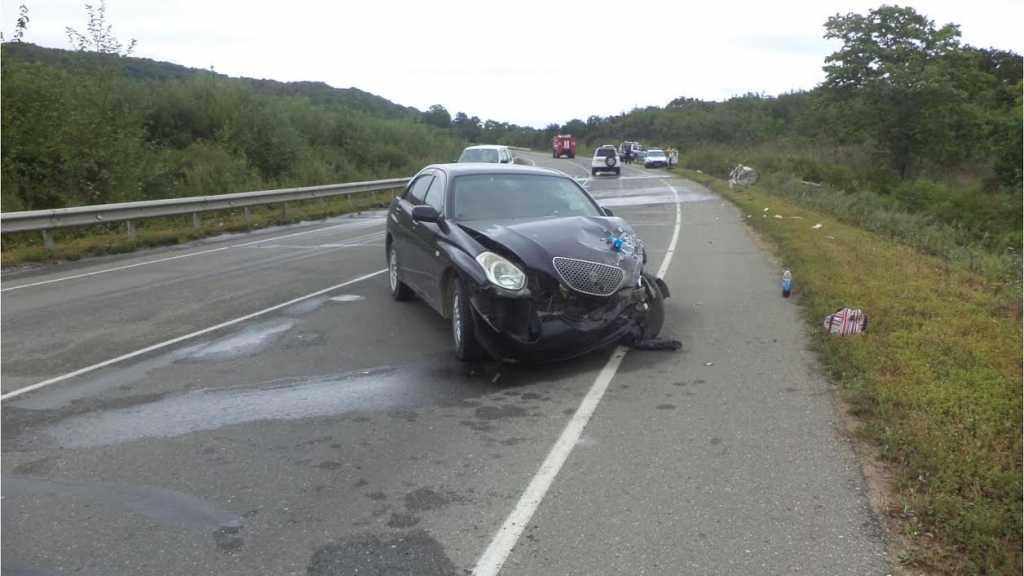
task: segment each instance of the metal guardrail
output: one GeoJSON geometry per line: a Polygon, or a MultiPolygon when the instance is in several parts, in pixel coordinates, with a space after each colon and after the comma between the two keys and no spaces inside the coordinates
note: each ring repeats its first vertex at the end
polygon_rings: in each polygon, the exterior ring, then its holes
{"type": "Polygon", "coordinates": [[[250,218],[249,206],[284,203],[287,216],[290,202],[318,199],[335,196],[388,190],[403,188],[412,178],[397,178],[384,180],[343,184],[226,194],[222,195],[180,198],[44,210],[0,213],[0,233],[42,231],[45,248],[53,250],[53,230],[63,228],[119,222],[127,222],[128,237],[135,238],[135,221],[152,218],[192,214],[194,227],[199,228],[201,221],[200,214],[204,212],[243,208],[246,221],[250,218]]]}

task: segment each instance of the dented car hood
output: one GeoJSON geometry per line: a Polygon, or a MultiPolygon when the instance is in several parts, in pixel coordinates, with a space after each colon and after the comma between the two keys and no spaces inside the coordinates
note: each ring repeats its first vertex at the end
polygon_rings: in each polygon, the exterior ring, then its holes
{"type": "Polygon", "coordinates": [[[457,223],[490,250],[510,252],[529,268],[545,272],[558,278],[551,261],[555,257],[572,258],[605,264],[622,268],[633,282],[639,277],[642,266],[643,245],[627,222],[619,217],[578,217],[519,220],[464,221],[457,223]],[[623,237],[629,245],[625,249],[615,250],[609,241],[609,237],[623,237]]]}

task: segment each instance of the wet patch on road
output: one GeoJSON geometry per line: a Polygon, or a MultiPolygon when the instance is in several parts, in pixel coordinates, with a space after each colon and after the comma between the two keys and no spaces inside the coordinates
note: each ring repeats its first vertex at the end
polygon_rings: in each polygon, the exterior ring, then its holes
{"type": "Polygon", "coordinates": [[[211,504],[192,495],[166,489],[127,483],[104,483],[76,481],[24,476],[4,476],[0,485],[5,503],[10,499],[14,500],[28,496],[45,496],[118,506],[160,522],[193,525],[205,525],[236,529],[242,526],[241,517],[216,508],[211,504]]]}
{"type": "Polygon", "coordinates": [[[222,360],[254,355],[266,349],[284,333],[294,327],[296,321],[289,319],[278,319],[249,327],[237,334],[217,340],[204,346],[187,357],[188,360],[222,360]]]}
{"type": "Polygon", "coordinates": [[[306,570],[309,576],[331,576],[341,574],[356,574],[369,576],[412,575],[448,575],[460,572],[447,556],[442,545],[424,531],[418,530],[384,540],[373,534],[358,535],[340,543],[323,546],[314,553],[306,570]]]}
{"type": "MultiPolygon", "coordinates": [[[[446,402],[457,404],[466,397],[488,392],[477,387],[434,378],[418,370],[380,367],[310,379],[285,379],[213,389],[202,389],[161,397],[155,401],[122,409],[99,410],[77,415],[40,427],[37,434],[21,431],[21,443],[33,448],[56,445],[68,448],[86,448],[153,438],[171,437],[259,420],[291,420],[356,412],[392,412],[412,422],[416,414],[407,408],[446,402]]],[[[526,415],[524,409],[509,406],[501,408],[478,407],[478,418],[489,420],[526,415]]],[[[365,416],[355,416],[352,421],[363,422],[370,420],[365,416]]]]}

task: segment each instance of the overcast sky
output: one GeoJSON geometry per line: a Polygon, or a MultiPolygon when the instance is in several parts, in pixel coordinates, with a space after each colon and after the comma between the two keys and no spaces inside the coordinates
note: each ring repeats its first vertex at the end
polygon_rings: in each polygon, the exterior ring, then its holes
{"type": "MultiPolygon", "coordinates": [[[[717,101],[748,92],[775,94],[813,87],[823,79],[822,60],[839,46],[823,39],[825,20],[836,13],[866,13],[884,3],[849,0],[785,0],[767,3],[751,0],[573,1],[351,1],[107,0],[107,19],[119,40],[138,39],[135,55],[242,77],[320,81],[336,87],[355,87],[422,110],[438,102],[451,112],[538,127],[593,115],[607,116],[650,105],[662,106],[681,96],[717,101]]],[[[1024,0],[918,0],[906,3],[936,22],[960,24],[963,43],[1024,53],[1024,0]]],[[[3,0],[0,28],[9,39],[21,3],[27,4],[31,20],[24,40],[44,46],[70,48],[65,30],[68,25],[85,32],[87,2],[98,6],[99,0],[3,0]]]]}

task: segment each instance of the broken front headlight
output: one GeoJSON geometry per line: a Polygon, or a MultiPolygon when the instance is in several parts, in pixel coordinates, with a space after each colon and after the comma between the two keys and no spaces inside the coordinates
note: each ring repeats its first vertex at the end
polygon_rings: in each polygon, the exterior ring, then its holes
{"type": "Polygon", "coordinates": [[[526,277],[522,270],[508,260],[493,252],[483,252],[477,256],[476,260],[484,270],[489,281],[500,288],[511,291],[517,291],[523,289],[526,283],[526,277]]]}

